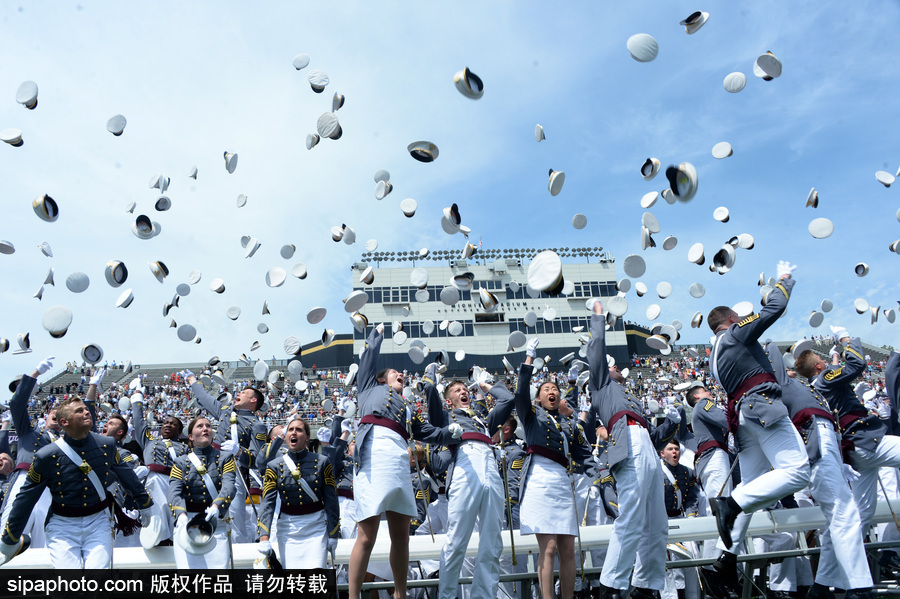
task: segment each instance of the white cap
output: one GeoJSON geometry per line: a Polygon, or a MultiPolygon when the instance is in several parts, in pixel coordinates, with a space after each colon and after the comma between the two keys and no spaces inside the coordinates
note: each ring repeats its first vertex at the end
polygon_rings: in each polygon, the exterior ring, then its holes
{"type": "Polygon", "coordinates": [[[671,294],[672,290],[672,286],[669,282],[663,281],[658,283],[656,288],[658,296],[662,299],[666,298],[671,294]]]}
{"type": "Polygon", "coordinates": [[[126,118],[120,114],[116,114],[108,120],[106,126],[108,131],[115,136],[121,136],[127,123],[126,118]]]}
{"type": "Polygon", "coordinates": [[[548,189],[552,197],[555,197],[560,193],[565,182],[565,173],[561,171],[555,171],[550,168],[549,174],[548,189]]]}
{"type": "Polygon", "coordinates": [[[274,267],[269,269],[265,276],[266,284],[270,287],[280,287],[284,282],[286,278],[286,271],[280,267],[274,267]]]}
{"type": "Polygon", "coordinates": [[[66,286],[72,293],[80,293],[85,291],[89,287],[90,281],[88,275],[82,272],[74,272],[69,275],[66,280],[66,286]]]}
{"type": "Polygon", "coordinates": [[[690,285],[689,291],[691,296],[695,298],[702,298],[705,294],[705,286],[700,283],[695,282],[690,285]]]}
{"type": "Polygon", "coordinates": [[[659,304],[650,304],[646,310],[646,316],[648,320],[655,320],[660,314],[661,310],[659,304]]]}
{"type": "Polygon", "coordinates": [[[38,87],[36,83],[32,81],[23,81],[17,90],[16,97],[16,102],[21,104],[32,111],[38,105],[38,87]]]}
{"type": "Polygon", "coordinates": [[[448,324],[447,331],[450,336],[457,336],[463,333],[463,325],[458,321],[453,321],[448,324]]]}
{"type": "Polygon", "coordinates": [[[126,266],[123,262],[116,260],[111,260],[106,264],[105,275],[106,279],[109,285],[115,288],[121,286],[126,281],[128,274],[126,266]]]}
{"type": "Polygon", "coordinates": [[[330,81],[328,76],[324,71],[318,70],[311,70],[308,75],[308,81],[310,84],[312,90],[316,93],[322,93],[330,81]]]}
{"type": "Polygon", "coordinates": [[[712,154],[714,158],[719,159],[723,159],[729,157],[733,154],[733,149],[730,143],[726,141],[722,141],[714,145],[712,149],[712,154]]]}
{"type": "Polygon", "coordinates": [[[314,307],[308,311],[306,318],[309,323],[313,325],[317,324],[323,320],[327,312],[326,308],[320,307],[314,307]]]}
{"type": "Polygon", "coordinates": [[[466,97],[475,100],[479,99],[483,96],[484,90],[484,85],[481,79],[466,67],[462,70],[457,72],[454,77],[454,83],[457,89],[466,97]]]}
{"type": "Polygon", "coordinates": [[[741,72],[733,72],[726,76],[723,82],[723,85],[726,91],[730,93],[737,93],[743,90],[746,84],[746,76],[741,72]]]}
{"type": "Polygon", "coordinates": [[[400,208],[403,213],[407,218],[411,218],[415,215],[417,208],[417,200],[410,198],[405,198],[400,204],[400,208]]]}
{"type": "Polygon", "coordinates": [[[834,230],[834,225],[828,218],[816,218],[809,223],[808,229],[810,234],[817,239],[823,239],[831,236],[834,230]]]}
{"type": "Polygon", "coordinates": [[[368,296],[365,291],[360,290],[356,290],[346,297],[343,301],[345,311],[349,313],[357,312],[364,307],[368,300],[368,296]]]}
{"type": "Polygon", "coordinates": [[[301,70],[307,66],[310,61],[310,57],[306,54],[298,54],[293,58],[292,63],[296,70],[301,70]]]}
{"type": "Polygon", "coordinates": [[[53,338],[60,338],[64,336],[72,322],[73,316],[72,311],[68,308],[62,305],[58,305],[50,308],[45,312],[42,318],[42,325],[53,338]]]}
{"type": "Polygon", "coordinates": [[[417,141],[408,145],[407,149],[411,156],[418,161],[427,163],[432,162],[438,157],[439,153],[438,147],[434,143],[427,141],[417,141]]]}
{"type": "Polygon", "coordinates": [[[237,320],[241,314],[241,310],[239,306],[233,305],[226,310],[226,314],[229,319],[233,320],[237,320]]]}
{"type": "Polygon", "coordinates": [[[292,275],[300,279],[305,279],[308,273],[306,265],[302,262],[298,262],[292,266],[291,271],[292,275]]]}
{"type": "Polygon", "coordinates": [[[729,221],[730,217],[729,211],[727,207],[721,206],[715,209],[713,215],[715,220],[723,223],[727,223],[729,221]]]}
{"type": "Polygon", "coordinates": [[[546,139],[543,127],[538,123],[535,127],[534,135],[537,142],[540,142],[546,139]]]}
{"type": "Polygon", "coordinates": [[[667,167],[666,176],[670,183],[670,189],[677,199],[684,202],[690,201],[696,193],[698,188],[698,175],[696,169],[691,163],[683,162],[676,167],[674,166],[667,167]]]}
{"type": "Polygon", "coordinates": [[[640,170],[642,177],[645,181],[649,181],[656,177],[661,167],[661,162],[656,157],[651,157],[646,159],[642,165],[640,170]]]}
{"type": "Polygon", "coordinates": [[[778,58],[773,55],[770,51],[757,58],[753,68],[754,75],[766,81],[770,81],[775,78],[779,77],[782,73],[782,64],[778,58]]]}
{"type": "Polygon", "coordinates": [[[644,260],[640,255],[632,254],[626,257],[623,262],[623,269],[626,274],[627,275],[632,278],[639,278],[646,272],[646,264],[644,260]]]}
{"type": "Polygon", "coordinates": [[[573,227],[579,230],[584,229],[587,223],[587,218],[583,213],[578,213],[573,216],[572,223],[573,227]]]}
{"type": "Polygon", "coordinates": [[[664,250],[670,250],[675,248],[678,242],[677,237],[670,235],[665,238],[662,246],[664,250]]]}
{"type": "Polygon", "coordinates": [[[640,203],[642,209],[648,209],[654,205],[657,201],[659,197],[660,193],[656,191],[652,191],[645,194],[642,197],[640,203]]]}
{"type": "Polygon", "coordinates": [[[238,161],[238,156],[236,153],[232,153],[225,151],[223,155],[225,162],[226,171],[231,174],[235,171],[238,161]]]}
{"type": "Polygon", "coordinates": [[[658,43],[651,35],[644,33],[640,33],[631,36],[627,41],[626,46],[633,59],[639,62],[649,62],[655,59],[658,54],[658,43]]]}
{"type": "Polygon", "coordinates": [[[895,182],[895,176],[886,171],[880,170],[875,173],[877,181],[883,185],[888,188],[895,182]]]}

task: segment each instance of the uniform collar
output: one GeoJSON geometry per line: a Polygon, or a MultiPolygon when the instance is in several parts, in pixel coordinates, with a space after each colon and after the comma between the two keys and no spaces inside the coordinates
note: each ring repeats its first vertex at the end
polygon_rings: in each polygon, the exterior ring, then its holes
{"type": "Polygon", "coordinates": [[[305,449],[300,449],[302,450],[296,452],[288,451],[289,457],[296,462],[303,460],[309,453],[309,451],[305,449]]]}
{"type": "Polygon", "coordinates": [[[208,457],[213,454],[214,449],[212,445],[202,448],[198,447],[193,447],[192,450],[195,454],[202,456],[208,457]]]}

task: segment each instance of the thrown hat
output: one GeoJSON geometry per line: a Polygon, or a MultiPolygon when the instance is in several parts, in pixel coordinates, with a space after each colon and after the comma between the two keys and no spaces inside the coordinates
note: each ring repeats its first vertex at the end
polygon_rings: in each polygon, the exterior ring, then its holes
{"type": "Polygon", "coordinates": [[[676,167],[672,166],[668,167],[666,171],[666,176],[670,183],[670,189],[677,199],[683,202],[686,202],[692,199],[696,193],[698,188],[698,175],[696,169],[691,163],[683,162],[676,167]]]}
{"type": "Polygon", "coordinates": [[[121,136],[127,123],[126,118],[120,114],[116,114],[108,120],[106,126],[108,131],[115,136],[121,136]]]}
{"type": "Polygon", "coordinates": [[[32,110],[38,105],[38,87],[36,83],[30,80],[22,82],[16,91],[16,102],[26,107],[27,109],[32,110]]]}
{"type": "Polygon", "coordinates": [[[71,292],[76,293],[84,292],[88,288],[90,283],[88,275],[82,272],[74,272],[69,275],[66,280],[66,286],[71,292]]]}
{"type": "Polygon", "coordinates": [[[400,204],[401,210],[406,217],[409,218],[413,217],[415,215],[417,207],[417,200],[410,198],[405,198],[400,204]]]}
{"type": "Polygon", "coordinates": [[[293,276],[302,280],[306,278],[308,273],[306,264],[302,262],[298,262],[292,267],[291,271],[293,276]]]}
{"type": "Polygon", "coordinates": [[[107,263],[105,271],[105,277],[109,285],[114,288],[121,286],[126,281],[128,274],[127,268],[123,262],[116,260],[112,260],[107,263]]]}
{"type": "Polygon", "coordinates": [[[375,195],[376,199],[381,200],[389,194],[392,190],[392,185],[389,181],[385,180],[376,183],[375,191],[375,195]]]}
{"type": "Polygon", "coordinates": [[[268,270],[265,276],[266,284],[270,287],[280,287],[284,282],[286,278],[286,271],[280,267],[273,267],[268,270]]]}
{"type": "Polygon", "coordinates": [[[225,166],[228,173],[232,175],[235,170],[238,162],[238,154],[225,151],[223,155],[225,162],[225,166]]]}
{"type": "Polygon", "coordinates": [[[214,292],[220,294],[225,291],[225,286],[224,281],[220,278],[214,278],[210,283],[210,289],[214,292]]]}
{"type": "Polygon", "coordinates": [[[427,141],[417,141],[409,144],[407,149],[410,154],[415,160],[426,163],[433,162],[438,156],[439,152],[438,148],[434,143],[427,141]]]}
{"type": "Polygon", "coordinates": [[[633,59],[639,62],[649,62],[655,59],[658,54],[658,44],[655,38],[648,34],[643,33],[639,33],[628,38],[626,45],[628,51],[633,59]]]}
{"type": "Polygon", "coordinates": [[[149,261],[148,265],[151,271],[156,278],[160,283],[163,283],[165,278],[169,273],[168,269],[164,263],[160,261],[149,261]]]}
{"type": "Polygon", "coordinates": [[[779,77],[782,73],[782,62],[769,51],[757,58],[754,64],[753,71],[756,76],[766,81],[770,81],[775,78],[779,77]]]}
{"type": "Polygon", "coordinates": [[[810,191],[807,198],[806,203],[806,207],[818,208],[819,196],[817,191],[814,186],[810,191]]]}
{"type": "Polygon", "coordinates": [[[33,200],[33,210],[38,217],[46,222],[54,222],[58,219],[59,213],[59,209],[57,203],[48,195],[44,194],[33,200]]]}
{"type": "Polygon", "coordinates": [[[309,310],[307,314],[307,321],[313,325],[317,324],[323,320],[327,312],[326,308],[320,307],[316,307],[309,310]]]}
{"type": "Polygon", "coordinates": [[[886,171],[878,170],[875,175],[877,181],[883,185],[888,188],[895,182],[895,176],[890,173],[886,171]]]}
{"type": "Polygon", "coordinates": [[[584,229],[587,223],[587,217],[583,214],[579,213],[574,215],[572,220],[572,224],[574,228],[579,230],[584,229]]]}
{"type": "Polygon", "coordinates": [[[301,70],[307,66],[310,61],[310,57],[306,54],[301,53],[295,56],[292,60],[292,64],[296,70],[301,70]]]}
{"type": "Polygon", "coordinates": [[[544,250],[536,255],[532,260],[527,271],[528,286],[536,290],[548,293],[550,295],[558,295],[561,291],[564,283],[561,260],[558,254],[551,250],[544,250]]]}
{"type": "Polygon", "coordinates": [[[361,290],[357,290],[353,292],[343,300],[344,308],[347,313],[351,313],[358,312],[368,302],[368,296],[366,292],[361,290]]]}
{"type": "Polygon", "coordinates": [[[21,147],[23,144],[22,131],[15,128],[8,128],[0,131],[0,140],[14,147],[21,147]]]}
{"type": "Polygon", "coordinates": [[[715,144],[712,150],[712,154],[714,158],[719,159],[723,159],[729,157],[733,154],[733,148],[729,142],[723,141],[715,144]]]}
{"type": "Polygon", "coordinates": [[[192,555],[206,555],[216,547],[217,541],[215,535],[218,519],[206,520],[205,514],[201,512],[192,518],[186,525],[176,528],[174,541],[182,550],[192,555]]]}
{"type": "Polygon", "coordinates": [[[65,335],[72,321],[73,317],[72,311],[68,308],[61,305],[50,307],[45,313],[42,318],[42,325],[53,338],[60,338],[65,335]]]}
{"type": "Polygon", "coordinates": [[[813,237],[817,239],[823,239],[831,236],[834,230],[834,225],[831,220],[824,218],[816,218],[809,223],[808,230],[813,237]]]}
{"type": "Polygon", "coordinates": [[[733,72],[726,76],[723,82],[723,85],[726,91],[730,93],[737,93],[743,90],[746,84],[746,76],[741,72],[733,72]]]}
{"type": "Polygon", "coordinates": [[[649,181],[656,177],[661,167],[661,163],[658,158],[650,157],[645,160],[640,170],[642,176],[645,181],[649,181]]]}
{"type": "Polygon", "coordinates": [[[342,130],[338,118],[334,112],[325,112],[317,119],[317,129],[318,133],[321,137],[336,140],[342,136],[342,130]]]}
{"type": "Polygon", "coordinates": [[[552,197],[553,196],[557,196],[561,191],[565,181],[565,173],[561,171],[556,171],[550,168],[549,175],[548,189],[552,197]]]}
{"type": "Polygon", "coordinates": [[[646,264],[644,260],[640,255],[632,254],[626,257],[623,262],[623,269],[626,274],[627,275],[632,278],[639,278],[646,272],[646,264]]]}
{"type": "Polygon", "coordinates": [[[81,355],[84,361],[90,364],[96,364],[102,360],[103,356],[103,351],[98,344],[89,344],[82,347],[81,355]]]}
{"type": "Polygon", "coordinates": [[[311,70],[308,75],[308,81],[313,92],[318,93],[322,93],[330,81],[329,77],[324,71],[318,70],[311,70]]]}
{"type": "Polygon", "coordinates": [[[466,97],[475,100],[479,99],[483,96],[484,90],[484,85],[482,79],[476,75],[467,67],[456,73],[454,77],[454,83],[457,89],[466,97]]]}
{"type": "Polygon", "coordinates": [[[701,11],[696,11],[680,22],[681,26],[685,26],[685,31],[689,36],[699,30],[707,21],[709,17],[709,13],[701,11]]]}
{"type": "Polygon", "coordinates": [[[540,142],[546,139],[543,127],[538,123],[535,127],[534,135],[537,142],[540,142]]]}

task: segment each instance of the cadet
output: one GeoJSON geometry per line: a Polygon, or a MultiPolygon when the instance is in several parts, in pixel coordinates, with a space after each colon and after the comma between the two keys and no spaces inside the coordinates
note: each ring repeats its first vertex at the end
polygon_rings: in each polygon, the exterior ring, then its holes
{"type": "Polygon", "coordinates": [[[522,534],[536,534],[539,547],[537,571],[541,594],[544,599],[555,598],[553,575],[555,559],[558,553],[560,586],[562,599],[571,599],[574,592],[576,568],[575,541],[580,520],[575,500],[572,461],[592,468],[594,464],[581,428],[575,418],[563,416],[560,412],[561,398],[560,390],[555,382],[547,381],[540,385],[537,394],[538,405],[532,404],[530,390],[538,338],[529,341],[526,347],[526,359],[521,367],[515,398],[516,411],[523,424],[528,448],[520,487],[520,514],[522,534]]]}
{"type": "Polygon", "coordinates": [[[252,520],[248,515],[247,506],[251,508],[250,513],[255,513],[255,509],[249,503],[258,503],[261,494],[260,483],[248,485],[247,477],[254,462],[254,458],[267,440],[265,424],[253,414],[262,406],[265,398],[260,391],[252,387],[247,387],[234,397],[232,409],[227,409],[201,386],[192,372],[186,370],[181,373],[189,385],[200,406],[212,415],[218,422],[216,436],[212,446],[235,456],[240,478],[236,483],[236,493],[230,509],[232,520],[232,529],[235,542],[254,542],[256,535],[252,520]]]}
{"type": "Polygon", "coordinates": [[[44,488],[50,488],[52,503],[45,531],[52,565],[56,568],[102,569],[111,567],[114,527],[110,512],[111,500],[105,488],[118,481],[128,497],[127,509],[140,509],[142,525],[150,523],[152,500],[137,478],[132,468],[119,461],[114,440],[92,432],[93,421],[87,407],[79,398],[71,398],[61,403],[57,409],[57,417],[65,432],[64,436],[36,452],[25,483],[15,500],[0,545],[0,551],[9,558],[27,548],[28,538],[22,532],[34,505],[44,488]]]}
{"type": "Polygon", "coordinates": [[[452,460],[447,473],[448,522],[447,539],[441,551],[438,599],[454,599],[457,595],[458,582],[466,550],[477,522],[479,534],[479,546],[474,568],[471,594],[475,597],[496,597],[499,583],[499,556],[502,550],[501,526],[505,496],[497,458],[491,437],[494,432],[500,430],[513,409],[513,394],[500,382],[492,387],[485,383],[481,384],[482,389],[493,396],[497,403],[489,413],[484,402],[480,400],[472,409],[468,387],[461,381],[451,381],[444,385],[443,399],[449,403],[451,410],[445,410],[436,386],[439,364],[433,362],[425,371],[425,392],[428,405],[429,420],[435,427],[443,428],[452,422],[460,425],[463,430],[461,442],[451,445],[452,460]]]}
{"type": "Polygon", "coordinates": [[[269,534],[276,508],[276,500],[280,498],[277,540],[281,561],[285,568],[292,569],[325,568],[327,551],[333,551],[340,536],[340,521],[333,458],[310,452],[308,446],[310,435],[308,422],[295,416],[287,426],[285,438],[288,451],[272,459],[267,466],[264,479],[263,497],[258,525],[260,553],[268,555],[271,550],[269,534]]]}
{"type": "Polygon", "coordinates": [[[602,303],[598,300],[593,304],[590,325],[592,338],[587,347],[587,359],[590,371],[589,386],[592,409],[609,434],[607,449],[609,471],[615,480],[620,514],[615,521],[600,579],[601,594],[610,599],[619,599],[621,592],[628,589],[630,578],[637,589],[637,597],[647,597],[665,588],[665,562],[668,525],[663,498],[663,476],[657,452],[652,442],[646,421],[641,417],[641,403],[629,393],[624,385],[624,379],[617,366],[608,366],[605,338],[606,319],[602,315],[602,303]]]}
{"type": "MultiPolygon", "coordinates": [[[[693,470],[680,463],[681,451],[679,441],[669,440],[660,452],[664,482],[664,500],[668,518],[690,518],[697,517],[699,512],[700,490],[693,470]]],[[[699,597],[696,568],[674,568],[667,571],[667,597],[677,596],[679,599],[699,597]]],[[[694,542],[686,542],[681,545],[696,559],[694,542]]],[[[669,553],[672,560],[685,559],[674,551],[669,553]]]]}
{"type": "MultiPolygon", "coordinates": [[[[790,291],[794,284],[790,273],[796,268],[783,261],[776,267],[779,281],[759,313],[742,319],[727,306],[716,307],[708,315],[707,322],[716,337],[710,360],[712,374],[729,395],[726,414],[730,432],[734,433],[741,463],[742,485],[734,490],[729,497],[714,497],[709,505],[716,518],[719,534],[726,547],[732,547],[731,530],[739,513],[751,513],[801,489],[810,483],[810,469],[803,441],[790,422],[787,409],[781,401],[781,391],[768,358],[758,340],[763,333],[786,309],[790,291]]],[[[725,564],[717,562],[717,569],[725,564]]]]}
{"type": "Polygon", "coordinates": [[[162,523],[161,540],[172,538],[174,521],[171,510],[166,509],[171,469],[178,457],[186,455],[189,451],[188,445],[180,440],[183,430],[183,422],[172,414],[165,419],[160,429],[159,437],[154,437],[150,432],[144,413],[144,395],[140,392],[135,392],[130,396],[132,416],[136,440],[143,450],[144,462],[150,471],[146,480],[146,488],[153,498],[155,510],[160,517],[162,523]]]}
{"type": "MultiPolygon", "coordinates": [[[[14,393],[9,405],[13,425],[18,436],[16,457],[17,463],[7,482],[7,491],[3,499],[0,526],[5,529],[13,503],[24,484],[35,453],[40,449],[58,438],[60,430],[56,417],[56,409],[51,409],[47,416],[46,423],[47,428],[43,430],[36,430],[32,423],[28,410],[28,404],[39,376],[49,371],[55,358],[51,356],[40,363],[30,375],[22,375],[18,380],[10,384],[10,388],[14,393]]],[[[30,534],[33,547],[45,547],[44,523],[50,503],[49,492],[41,495],[28,519],[24,531],[30,534]]]]}
{"type": "Polygon", "coordinates": [[[228,513],[229,505],[235,496],[236,465],[233,456],[212,446],[212,425],[206,417],[197,417],[188,425],[188,438],[192,445],[191,452],[176,459],[171,471],[168,498],[176,524],[174,550],[177,569],[223,569],[231,566],[228,522],[218,523],[228,513]],[[211,551],[201,554],[193,552],[187,528],[191,520],[198,514],[211,525],[216,542],[211,551]]]}
{"type": "Polygon", "coordinates": [[[357,377],[360,421],[354,454],[355,474],[354,483],[357,508],[358,532],[349,563],[349,595],[351,599],[359,599],[363,581],[377,535],[381,515],[385,513],[391,539],[390,562],[394,579],[396,596],[404,596],[406,592],[406,578],[409,561],[409,528],[411,519],[416,516],[416,507],[409,472],[408,442],[410,437],[427,442],[445,444],[461,436],[462,427],[454,424],[446,429],[437,429],[423,419],[403,395],[404,375],[393,368],[376,371],[383,335],[383,324],[378,324],[369,335],[365,352],[361,356],[357,377]]]}
{"type": "Polygon", "coordinates": [[[780,349],[770,341],[765,347],[782,390],[782,400],[789,411],[792,421],[804,440],[811,468],[811,494],[826,516],[827,531],[823,536],[815,583],[806,597],[810,599],[823,599],[830,596],[830,587],[854,590],[857,595],[873,586],[863,542],[859,509],[851,491],[845,480],[845,470],[853,470],[842,462],[840,441],[835,432],[835,422],[825,397],[815,389],[792,378],[793,371],[786,371],[780,349]]]}
{"type": "Polygon", "coordinates": [[[851,464],[859,473],[859,479],[852,483],[853,492],[859,508],[863,534],[867,533],[876,508],[878,493],[878,471],[880,467],[900,468],[900,438],[888,434],[886,426],[877,414],[870,414],[857,397],[852,385],[853,380],[865,370],[866,364],[859,338],[850,339],[846,329],[834,327],[834,338],[846,363],[842,366],[829,366],[811,350],[806,350],[797,358],[795,366],[798,373],[808,378],[823,395],[837,415],[842,436],[842,447],[851,464]]]}

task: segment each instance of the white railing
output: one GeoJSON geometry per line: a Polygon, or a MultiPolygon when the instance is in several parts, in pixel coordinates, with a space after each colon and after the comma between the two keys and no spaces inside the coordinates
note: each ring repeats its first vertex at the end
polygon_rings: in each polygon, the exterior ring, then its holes
{"type": "MultiPolygon", "coordinates": [[[[777,532],[804,531],[823,528],[826,522],[818,506],[767,512],[757,512],[752,516],[747,535],[751,537],[777,532]]],[[[173,547],[160,547],[149,550],[138,548],[118,548],[114,550],[114,568],[119,569],[175,569],[173,547]]],[[[670,519],[668,542],[672,543],[713,539],[718,536],[714,517],[700,517],[688,519],[670,519]]],[[[410,538],[410,560],[439,559],[446,535],[435,535],[433,542],[430,536],[414,536],[410,538]]],[[[9,562],[6,568],[47,569],[51,567],[47,548],[29,550],[9,562]]],[[[586,550],[608,546],[612,525],[581,527],[581,545],[586,550]]],[[[233,545],[234,565],[238,568],[249,568],[258,556],[255,543],[233,545]]],[[[535,535],[522,535],[517,532],[513,536],[518,557],[538,551],[535,535]]],[[[390,540],[386,530],[381,530],[370,560],[389,561],[390,540]]],[[[336,563],[347,563],[355,540],[343,539],[338,542],[335,558],[336,563]]],[[[894,522],[887,501],[880,500],[877,507],[873,523],[894,522]]],[[[469,557],[476,557],[478,545],[478,534],[474,533],[465,554],[469,557]]],[[[511,555],[509,532],[504,532],[503,555],[511,555]]],[[[896,514],[900,515],[900,500],[893,500],[891,504],[896,514]]],[[[754,559],[765,559],[766,554],[756,554],[754,559]]]]}

